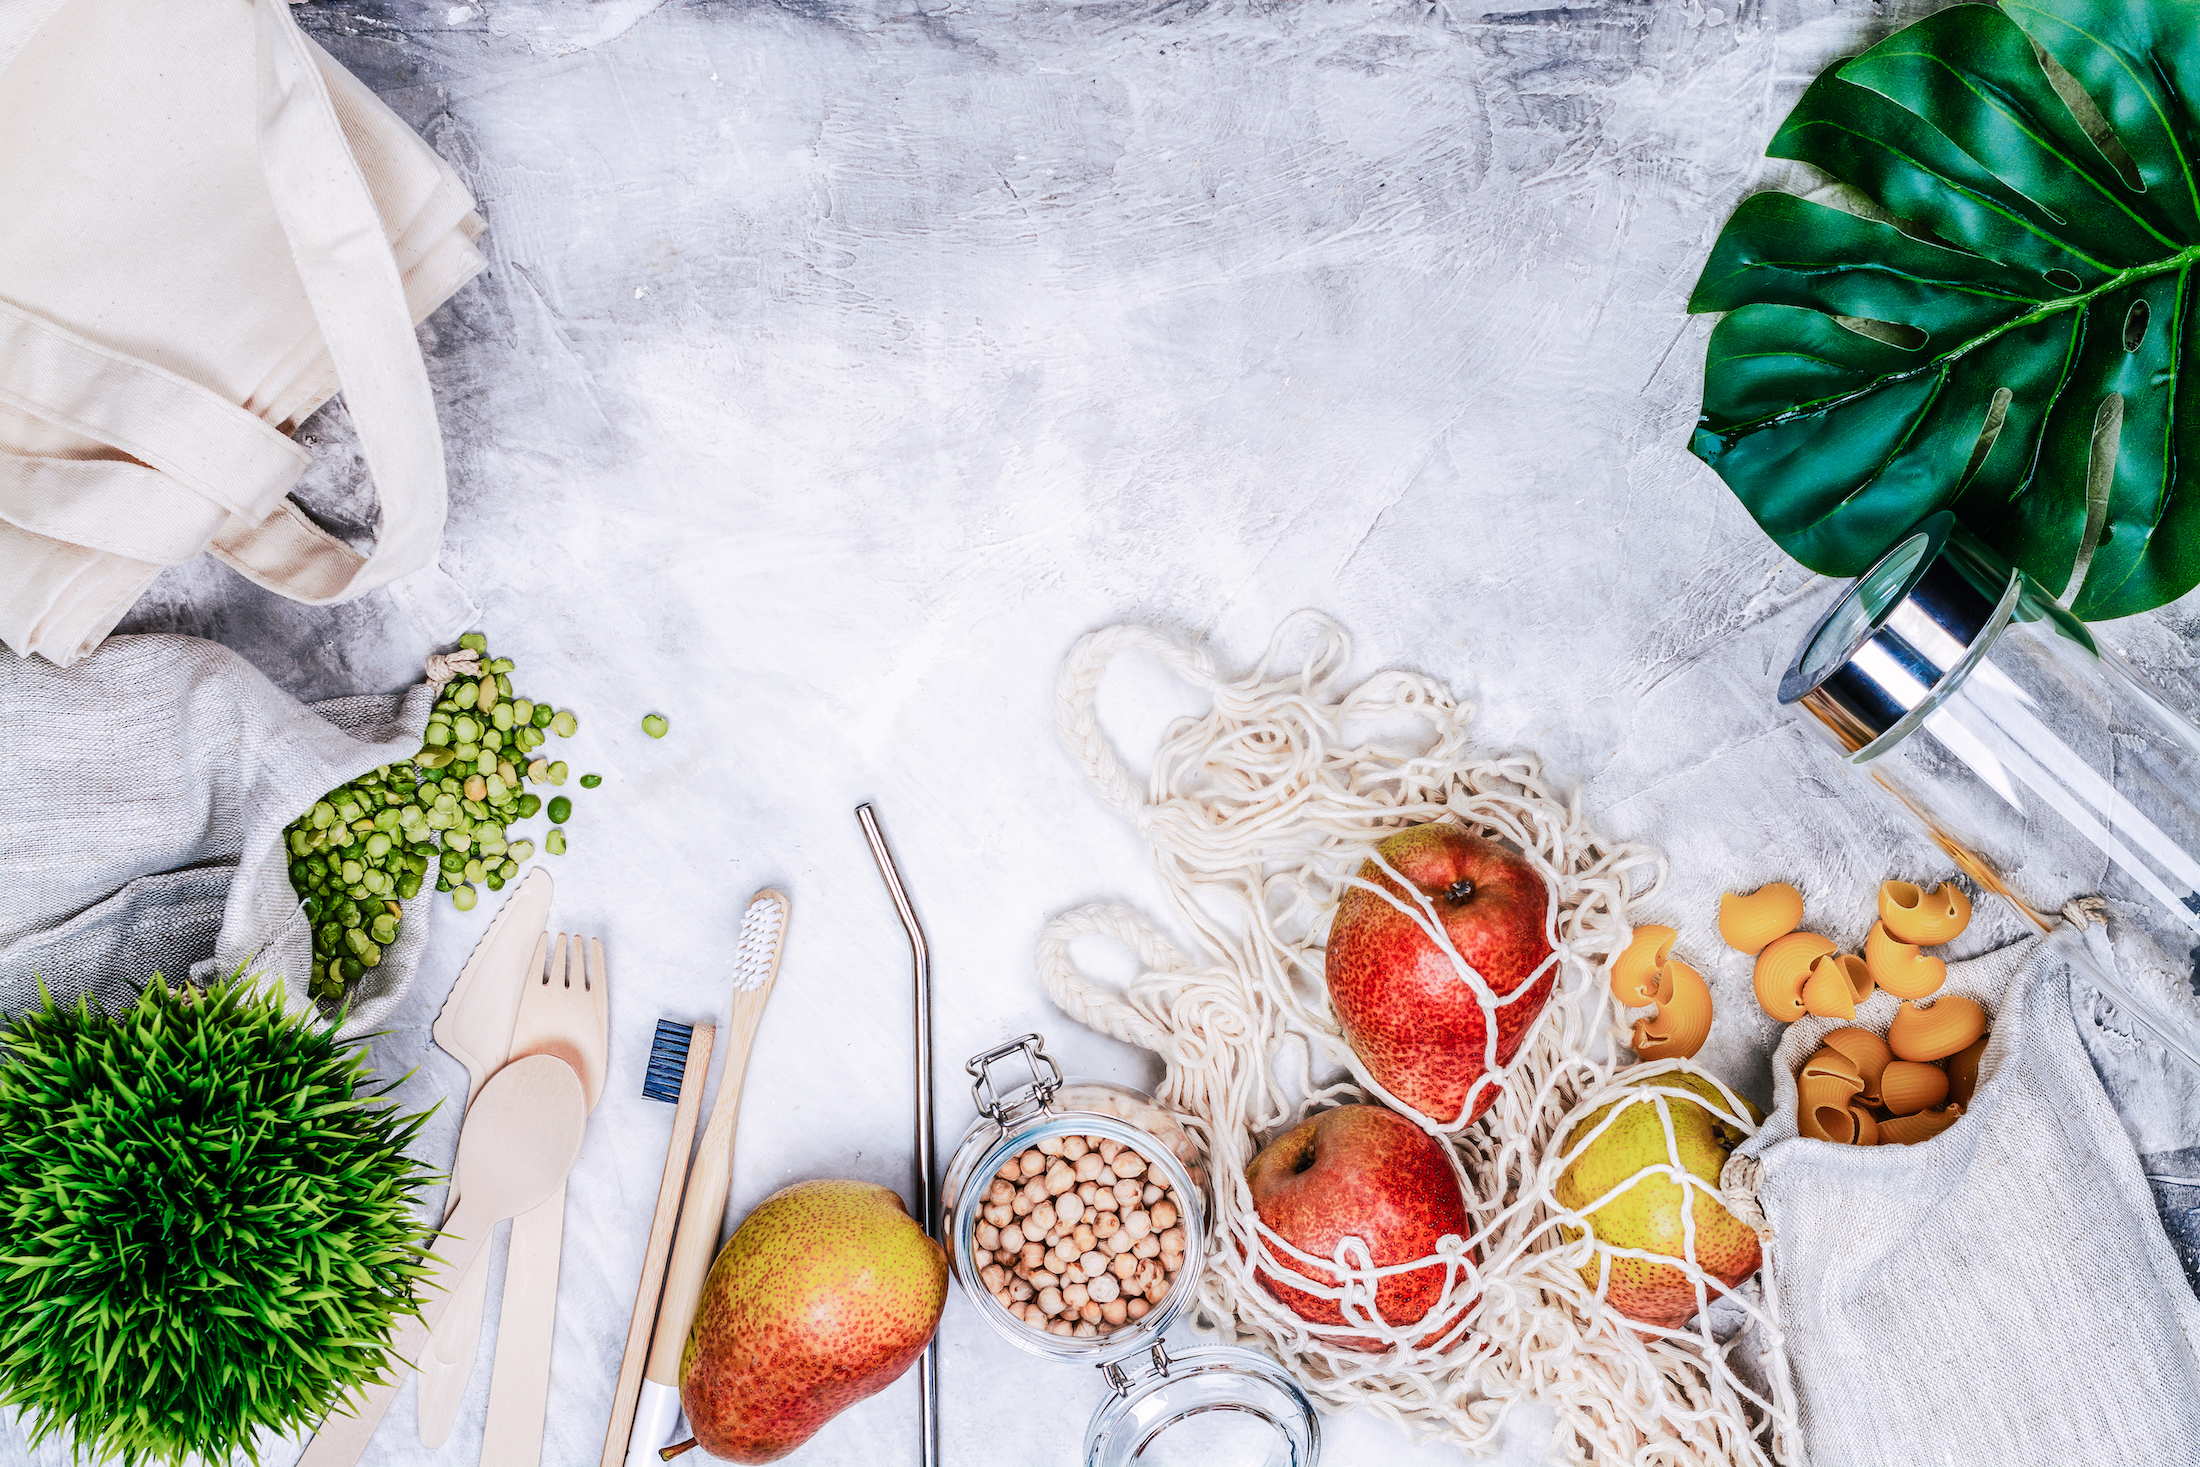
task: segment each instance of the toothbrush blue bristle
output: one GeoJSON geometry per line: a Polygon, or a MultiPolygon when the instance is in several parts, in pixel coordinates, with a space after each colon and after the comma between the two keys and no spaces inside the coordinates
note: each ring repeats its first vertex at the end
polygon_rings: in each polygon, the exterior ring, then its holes
{"type": "Polygon", "coordinates": [[[668,1019],[660,1019],[653,1039],[642,1091],[644,1097],[668,1103],[677,1103],[693,1030],[691,1026],[668,1019]]]}

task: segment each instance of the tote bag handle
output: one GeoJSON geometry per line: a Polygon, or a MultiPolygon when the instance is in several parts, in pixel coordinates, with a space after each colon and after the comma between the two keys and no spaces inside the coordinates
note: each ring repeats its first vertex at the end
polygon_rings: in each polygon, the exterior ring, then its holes
{"type": "MultiPolygon", "coordinates": [[[[378,209],[345,137],[312,49],[283,0],[240,0],[254,5],[258,82],[257,143],[274,207],[351,414],[382,513],[373,553],[362,555],[314,524],[285,493],[307,461],[302,451],[253,414],[153,364],[107,349],[52,322],[0,303],[0,331],[17,349],[36,345],[37,372],[0,382],[0,400],[131,453],[140,463],[0,454],[0,516],[35,532],[157,563],[180,563],[206,546],[254,582],[308,605],[341,602],[433,563],[446,512],[446,475],[434,404],[396,263],[378,209]]],[[[0,71],[54,12],[62,0],[31,0],[0,24],[0,71]]]]}

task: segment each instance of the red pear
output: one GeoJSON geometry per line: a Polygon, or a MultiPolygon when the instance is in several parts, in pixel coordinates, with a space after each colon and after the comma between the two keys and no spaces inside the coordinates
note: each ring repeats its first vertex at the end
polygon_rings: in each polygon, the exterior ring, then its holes
{"type": "MultiPolygon", "coordinates": [[[[1483,1007],[1447,952],[1391,897],[1349,886],[1340,900],[1326,951],[1326,977],[1331,1003],[1348,1042],[1374,1079],[1399,1101],[1441,1124],[1456,1120],[1473,1083],[1485,1072],[1487,1029],[1483,1007]]],[[[1553,988],[1555,967],[1535,976],[1552,951],[1546,930],[1553,894],[1541,873],[1514,851],[1456,825],[1437,823],[1403,829],[1376,848],[1384,861],[1426,898],[1448,939],[1500,999],[1531,983],[1532,987],[1497,1011],[1497,1067],[1511,1063],[1553,988]]],[[[1362,864],[1359,876],[1426,918],[1425,910],[1372,860],[1362,864]]],[[[1479,1116],[1495,1098],[1495,1086],[1483,1086],[1473,1112],[1479,1116]]]]}
{"type": "Polygon", "coordinates": [[[712,1457],[743,1464],[770,1463],[792,1452],[839,1412],[893,1382],[918,1358],[937,1327],[946,1300],[946,1258],[891,1189],[865,1182],[826,1180],[793,1185],[769,1197],[748,1216],[714,1261],[681,1362],[680,1397],[696,1440],[712,1457]]]}
{"type": "MultiPolygon", "coordinates": [[[[1317,1258],[1332,1258],[1344,1237],[1360,1237],[1377,1267],[1403,1264],[1432,1255],[1445,1235],[1471,1235],[1461,1188],[1438,1140],[1397,1113],[1372,1105],[1345,1105],[1302,1122],[1266,1146],[1247,1168],[1247,1180],[1260,1221],[1294,1247],[1317,1258]]],[[[1448,1270],[1441,1262],[1385,1277],[1376,1287],[1374,1313],[1393,1327],[1421,1322],[1440,1301],[1448,1270]]],[[[1291,1285],[1256,1267],[1256,1278],[1282,1303],[1310,1323],[1340,1325],[1348,1323],[1339,1302],[1291,1285]]],[[[1335,1286],[1335,1273],[1283,1256],[1277,1261],[1308,1280],[1335,1286]]],[[[1329,1337],[1330,1343],[1370,1351],[1386,1348],[1380,1340],[1364,1337],[1329,1337]]],[[[1435,1326],[1428,1340],[1439,1338],[1473,1302],[1470,1298],[1435,1326]]]]}

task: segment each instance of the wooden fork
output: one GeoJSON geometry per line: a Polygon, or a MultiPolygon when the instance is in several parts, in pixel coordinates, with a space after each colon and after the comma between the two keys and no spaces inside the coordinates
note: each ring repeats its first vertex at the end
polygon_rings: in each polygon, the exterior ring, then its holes
{"type": "MultiPolygon", "coordinates": [[[[480,1467],[535,1467],[540,1461],[552,1356],[565,1198],[562,1186],[540,1205],[513,1221],[480,1467]]],[[[567,1061],[581,1078],[588,1110],[593,1112],[604,1087],[608,1024],[608,985],[602,945],[597,940],[560,934],[547,966],[524,990],[514,1030],[512,1057],[549,1053],[567,1061]]]]}

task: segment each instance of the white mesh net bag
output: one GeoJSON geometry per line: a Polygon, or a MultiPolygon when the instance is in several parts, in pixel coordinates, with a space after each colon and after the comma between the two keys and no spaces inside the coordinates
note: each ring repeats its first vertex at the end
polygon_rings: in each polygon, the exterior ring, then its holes
{"type": "Polygon", "coordinates": [[[1466,741],[1471,712],[1429,678],[1394,671],[1340,688],[1350,647],[1334,622],[1304,612],[1284,624],[1260,664],[1240,680],[1221,678],[1204,652],[1143,628],[1113,627],[1081,640],[1060,676],[1057,713],[1063,737],[1101,797],[1135,823],[1152,850],[1176,919],[1198,944],[1191,957],[1133,911],[1090,905],[1056,918],[1040,939],[1039,968],[1050,995],[1072,1017],[1165,1059],[1161,1101],[1184,1114],[1214,1159],[1213,1242],[1198,1323],[1276,1355],[1316,1399],[1333,1408],[1370,1407],[1422,1433],[1489,1454],[1512,1404],[1531,1397],[1557,1410],[1560,1450],[1571,1463],[1768,1463],[1793,1427],[1790,1403],[1753,1385],[1737,1359],[1747,1339],[1778,1340],[1753,1284],[1726,1293],[1690,1250],[1678,1259],[1600,1241],[1584,1224],[1603,1205],[1678,1206],[1690,1239],[1698,1205],[1718,1208],[1718,1156],[1690,1165],[1676,1135],[1707,1116],[1737,1137],[1755,1129],[1745,1104],[1685,1061],[1628,1067],[1606,972],[1629,939],[1628,910],[1663,881],[1663,858],[1650,849],[1600,840],[1530,756],[1480,754],[1466,741]],[[1382,1101],[1438,1139],[1464,1197],[1467,1232],[1443,1237],[1422,1257],[1378,1262],[1363,1241],[1346,1237],[1326,1258],[1300,1251],[1259,1220],[1245,1168],[1278,1127],[1353,1101],[1382,1101]],[[1347,1045],[1325,995],[1323,942],[1340,893],[1357,887],[1393,904],[1443,950],[1482,1011],[1485,1066],[1455,1116],[1434,1120],[1389,1096],[1347,1045]],[[1474,969],[1374,846],[1399,828],[1452,820],[1516,849],[1548,882],[1547,965],[1501,992],[1474,969]],[[1112,657],[1146,652],[1213,698],[1211,711],[1170,728],[1141,792],[1096,724],[1093,695],[1112,657]],[[1654,1157],[1570,1208],[1559,1199],[1568,1164],[1614,1127],[1651,1118],[1654,1157]],[[1690,1326],[1645,1325],[1604,1302],[1614,1265],[1657,1268],[1701,1307],[1690,1326]],[[1070,953],[1078,938],[1107,938],[1132,950],[1144,970],[1120,992],[1084,976],[1070,953]],[[1502,1071],[1495,1065],[1500,1014],[1548,980],[1551,992],[1502,1071]],[[1376,1309],[1383,1283],[1417,1276],[1432,1304],[1415,1318],[1391,1321],[1376,1309]],[[1336,1320],[1314,1323],[1280,1302],[1259,1277],[1334,1308],[1336,1320]],[[1312,644],[1295,662],[1283,660],[1294,635],[1312,644]],[[1376,881],[1355,874],[1372,858],[1376,881]]]}

